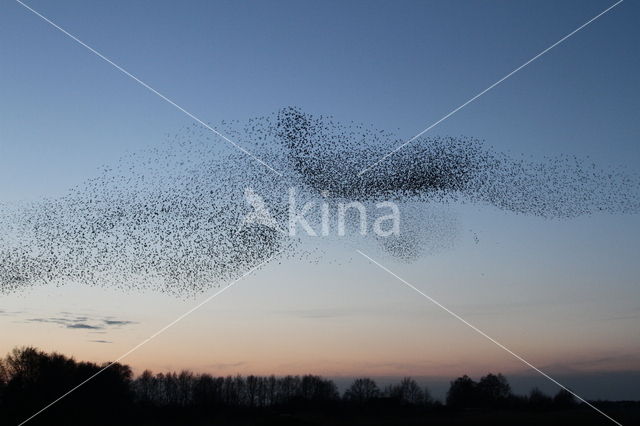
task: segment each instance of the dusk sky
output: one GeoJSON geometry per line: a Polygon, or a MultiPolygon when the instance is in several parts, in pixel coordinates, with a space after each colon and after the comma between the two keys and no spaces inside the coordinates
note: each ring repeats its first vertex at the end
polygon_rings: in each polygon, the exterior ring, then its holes
{"type": "MultiPolygon", "coordinates": [[[[219,121],[265,115],[287,106],[392,131],[407,140],[613,4],[609,1],[559,2],[496,1],[490,2],[233,2],[99,2],[30,0],[27,4],[215,128],[219,121]]],[[[541,369],[563,378],[577,393],[589,398],[640,399],[640,389],[629,386],[628,378],[640,376],[640,214],[605,213],[550,219],[517,214],[479,203],[435,205],[456,223],[444,245],[410,262],[397,261],[372,245],[360,247],[365,253],[541,369]]],[[[291,258],[267,264],[124,359],[138,372],[188,369],[216,374],[319,374],[331,377],[373,376],[443,378],[501,372],[513,377],[537,375],[531,369],[354,251],[352,245],[318,241],[326,249],[319,263],[291,258]]],[[[0,4],[0,207],[61,196],[126,155],[161,145],[194,121],[14,1],[0,4]]],[[[499,151],[536,160],[565,154],[637,177],[640,172],[640,4],[625,1],[430,131],[430,135],[475,137],[499,151]]],[[[0,355],[24,344],[101,362],[115,359],[219,289],[213,285],[202,295],[177,297],[152,290],[127,291],[72,281],[63,285],[42,285],[0,294],[0,355]]],[[[235,149],[219,138],[210,138],[224,153],[235,149]]]]}

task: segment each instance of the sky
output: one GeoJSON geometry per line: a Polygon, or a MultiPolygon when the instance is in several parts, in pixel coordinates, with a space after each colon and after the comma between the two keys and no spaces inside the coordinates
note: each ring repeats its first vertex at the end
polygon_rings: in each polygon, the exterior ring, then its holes
{"type": "MultiPolygon", "coordinates": [[[[26,3],[203,120],[212,123],[267,114],[292,104],[312,114],[330,114],[340,120],[366,123],[411,137],[614,3],[608,1],[368,2],[97,2],[35,0],[26,3]]],[[[589,398],[640,399],[640,394],[624,381],[640,371],[640,291],[639,278],[640,220],[639,215],[601,214],[559,220],[514,215],[489,206],[451,206],[460,226],[452,246],[409,263],[380,258],[387,267],[545,371],[562,376],[575,391],[589,398]]],[[[347,247],[332,247],[326,259],[316,264],[294,261],[267,265],[123,360],[137,369],[205,371],[216,374],[320,374],[332,377],[352,376],[450,378],[501,371],[515,377],[533,375],[523,364],[347,247]]],[[[194,121],[15,2],[2,2],[0,14],[0,205],[60,196],[127,154],[159,145],[194,121]]],[[[604,167],[640,173],[640,55],[639,4],[627,0],[429,132],[435,135],[466,135],[483,139],[497,150],[537,158],[565,154],[587,157],[604,167]]],[[[97,362],[114,359],[198,303],[199,298],[178,299],[152,291],[131,292],[71,283],[61,286],[43,286],[0,296],[0,354],[20,345],[33,345],[97,362]]],[[[211,139],[225,150],[233,150],[220,139],[211,139]]]]}

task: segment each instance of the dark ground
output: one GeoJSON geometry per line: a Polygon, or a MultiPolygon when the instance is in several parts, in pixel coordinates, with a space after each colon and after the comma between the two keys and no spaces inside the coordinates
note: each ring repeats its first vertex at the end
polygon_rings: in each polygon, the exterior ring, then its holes
{"type": "MultiPolygon", "coordinates": [[[[589,407],[579,407],[572,409],[541,412],[537,411],[469,411],[463,412],[446,410],[424,413],[404,412],[363,412],[357,413],[336,411],[324,412],[306,410],[294,411],[277,411],[255,412],[246,410],[220,415],[214,415],[207,419],[199,418],[195,416],[167,412],[160,416],[152,415],[144,415],[130,424],[141,425],[189,425],[272,426],[361,426],[419,426],[498,425],[542,425],[546,426],[563,425],[580,425],[584,426],[613,425],[614,423],[589,407]]],[[[640,425],[640,404],[606,403],[606,407],[601,407],[606,413],[625,426],[640,425]]]]}

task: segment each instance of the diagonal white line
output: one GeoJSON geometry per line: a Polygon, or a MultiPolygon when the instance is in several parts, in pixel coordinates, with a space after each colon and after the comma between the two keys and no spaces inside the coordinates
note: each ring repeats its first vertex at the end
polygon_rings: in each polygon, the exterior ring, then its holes
{"type": "Polygon", "coordinates": [[[457,319],[502,349],[561,388],[567,391],[584,403],[617,425],[621,426],[623,425],[571,390],[566,387],[538,368],[478,328],[439,302],[423,292],[390,270],[361,251],[356,249],[358,253],[403,283],[407,286],[457,319]]]}
{"type": "Polygon", "coordinates": [[[387,158],[395,153],[421,136],[428,131],[459,111],[515,74],[575,34],[608,12],[625,0],[620,0],[615,3],[559,40],[542,51],[509,73],[453,110],[448,113],[444,116],[419,133],[397,147],[382,157],[376,162],[371,164],[359,172],[358,177],[376,166],[387,158]]]}
{"type": "Polygon", "coordinates": [[[129,350],[88,378],[53,401],[17,425],[21,426],[28,422],[84,385],[106,370],[144,345],[183,319],[209,302],[247,276],[276,257],[273,256],[255,266],[241,276],[190,309],[175,319],[129,350]]]}
{"type": "Polygon", "coordinates": [[[147,84],[131,73],[79,39],[64,29],[53,22],[49,19],[20,0],[15,1],[24,7],[84,47],[126,75],[179,110],[218,136],[273,172],[282,177],[282,173],[276,170],[252,153],[239,145],[203,121],[193,114],[147,84]]]}

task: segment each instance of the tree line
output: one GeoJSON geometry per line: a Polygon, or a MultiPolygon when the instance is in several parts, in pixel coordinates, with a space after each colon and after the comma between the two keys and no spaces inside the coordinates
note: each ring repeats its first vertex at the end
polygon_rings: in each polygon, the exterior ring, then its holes
{"type": "Polygon", "coordinates": [[[476,382],[466,375],[452,380],[444,402],[434,400],[427,389],[408,376],[395,384],[380,388],[372,378],[356,378],[342,394],[332,380],[313,375],[295,376],[237,376],[215,377],[209,374],[195,374],[188,371],[154,374],[147,370],[135,378],[129,366],[117,363],[104,370],[105,364],[78,361],[59,353],[46,353],[32,347],[15,348],[0,361],[0,420],[21,421],[90,377],[95,377],[48,409],[41,419],[43,424],[51,424],[44,419],[58,418],[69,424],[87,415],[93,416],[91,423],[104,422],[109,425],[119,413],[136,413],[188,411],[192,415],[206,416],[213,411],[236,410],[284,409],[288,408],[358,410],[392,409],[438,411],[506,409],[537,410],[568,409],[578,405],[571,393],[561,389],[555,396],[549,396],[536,389],[526,396],[514,395],[506,378],[500,374],[488,374],[476,382]],[[95,413],[101,413],[99,421],[94,421],[95,413]]]}

